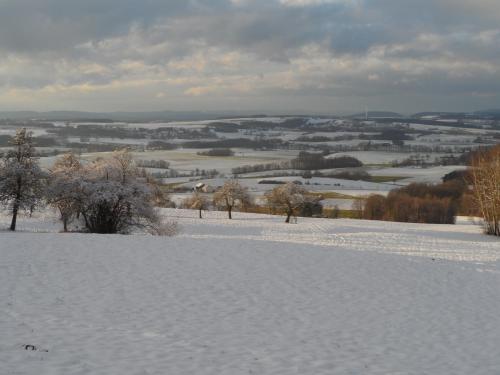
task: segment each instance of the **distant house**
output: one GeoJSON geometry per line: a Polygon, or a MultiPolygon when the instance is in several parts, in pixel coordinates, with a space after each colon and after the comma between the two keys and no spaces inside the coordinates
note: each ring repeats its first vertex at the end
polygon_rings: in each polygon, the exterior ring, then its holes
{"type": "Polygon", "coordinates": [[[207,193],[211,193],[215,190],[212,187],[204,183],[200,182],[201,183],[198,183],[194,186],[193,191],[198,192],[207,193]]]}

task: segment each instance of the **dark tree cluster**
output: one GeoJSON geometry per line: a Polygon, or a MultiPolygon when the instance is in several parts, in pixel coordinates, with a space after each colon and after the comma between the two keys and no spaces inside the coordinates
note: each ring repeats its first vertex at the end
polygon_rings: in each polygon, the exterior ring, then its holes
{"type": "Polygon", "coordinates": [[[148,142],[147,147],[148,150],[174,150],[178,148],[178,145],[176,144],[163,141],[155,140],[156,141],[152,141],[148,142]]]}
{"type": "Polygon", "coordinates": [[[333,138],[328,137],[324,136],[300,136],[302,137],[298,137],[295,141],[300,142],[314,143],[319,142],[326,142],[333,141],[333,138]]]}
{"type": "Polygon", "coordinates": [[[299,153],[298,157],[290,161],[290,169],[309,170],[331,169],[338,168],[354,168],[364,166],[358,159],[348,156],[342,156],[334,158],[325,158],[322,154],[318,153],[310,153],[305,151],[299,153]]]}
{"type": "Polygon", "coordinates": [[[288,169],[289,165],[287,161],[277,162],[263,164],[247,165],[236,167],[232,169],[232,173],[236,175],[241,174],[261,172],[277,170],[288,169]]]}
{"type": "Polygon", "coordinates": [[[285,170],[294,169],[306,171],[316,171],[314,175],[317,176],[323,176],[318,170],[325,169],[348,168],[356,168],[364,166],[358,159],[348,156],[342,156],[331,158],[325,158],[323,153],[310,153],[302,150],[296,158],[289,161],[278,162],[237,167],[232,169],[232,174],[241,174],[277,170],[285,170]]]}
{"type": "Polygon", "coordinates": [[[229,157],[234,155],[234,153],[231,149],[227,148],[219,148],[215,149],[211,149],[206,151],[196,153],[201,156],[220,157],[229,157]]]}
{"type": "Polygon", "coordinates": [[[170,165],[169,161],[163,160],[138,160],[134,163],[136,163],[137,167],[144,168],[169,169],[170,165]]]}
{"type": "Polygon", "coordinates": [[[225,139],[210,141],[194,141],[186,142],[182,143],[182,147],[187,148],[210,148],[214,149],[221,148],[244,148],[260,150],[268,150],[273,149],[284,148],[287,144],[287,143],[277,138],[262,139],[260,138],[253,139],[243,138],[237,138],[235,139],[225,139]]]}
{"type": "Polygon", "coordinates": [[[467,189],[466,184],[453,180],[438,185],[422,184],[414,183],[402,188],[391,191],[387,197],[380,195],[372,195],[366,199],[363,209],[363,218],[373,220],[383,220],[405,222],[447,224],[453,224],[461,203],[461,199],[467,189]]]}

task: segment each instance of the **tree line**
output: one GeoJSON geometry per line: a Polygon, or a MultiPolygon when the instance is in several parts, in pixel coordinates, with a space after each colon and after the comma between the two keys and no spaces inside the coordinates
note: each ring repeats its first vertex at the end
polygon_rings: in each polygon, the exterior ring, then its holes
{"type": "Polygon", "coordinates": [[[382,220],[404,222],[448,224],[453,224],[460,205],[460,200],[466,188],[465,184],[457,181],[451,181],[437,185],[424,184],[414,183],[398,189],[393,190],[385,197],[381,195],[371,195],[365,201],[362,213],[363,218],[373,220],[382,220]]]}
{"type": "Polygon", "coordinates": [[[312,153],[304,151],[301,151],[296,158],[289,161],[285,161],[262,164],[241,166],[232,169],[232,173],[236,175],[241,174],[260,172],[264,171],[296,169],[299,170],[310,170],[308,171],[325,169],[348,168],[355,168],[362,167],[363,163],[354,157],[346,156],[342,156],[330,158],[326,158],[323,153],[312,153]]]}
{"type": "Polygon", "coordinates": [[[491,148],[478,150],[470,156],[470,165],[467,170],[451,172],[443,178],[443,183],[435,185],[414,183],[390,192],[387,197],[379,195],[372,195],[367,198],[360,209],[362,216],[366,219],[424,223],[454,223],[456,215],[460,213],[469,216],[479,216],[483,218],[484,230],[486,234],[500,236],[500,145],[491,148]]]}

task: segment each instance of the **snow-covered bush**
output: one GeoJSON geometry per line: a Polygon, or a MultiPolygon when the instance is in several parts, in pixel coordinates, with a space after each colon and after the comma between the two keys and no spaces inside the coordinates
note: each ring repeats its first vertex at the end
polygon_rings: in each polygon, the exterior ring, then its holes
{"type": "Polygon", "coordinates": [[[141,175],[140,170],[136,168],[130,155],[126,150],[114,153],[110,158],[105,159],[101,158],[84,165],[77,165],[71,156],[67,156],[57,162],[53,168],[48,197],[49,202],[60,210],[63,223],[75,217],[79,217],[88,232],[95,233],[127,233],[133,228],[142,228],[149,231],[156,231],[160,226],[160,219],[154,206],[158,191],[152,180],[141,175]]]}
{"type": "Polygon", "coordinates": [[[146,184],[135,181],[131,181],[124,183],[100,177],[96,179],[86,179],[82,181],[81,188],[82,197],[80,207],[80,212],[87,230],[92,233],[126,233],[133,227],[141,227],[148,228],[157,224],[159,219],[155,210],[151,203],[152,199],[151,189],[146,184]]]}
{"type": "Polygon", "coordinates": [[[170,220],[168,221],[159,223],[159,224],[155,226],[150,229],[150,233],[154,235],[161,236],[166,236],[171,237],[176,235],[180,232],[180,228],[178,224],[178,222],[170,220]]]}

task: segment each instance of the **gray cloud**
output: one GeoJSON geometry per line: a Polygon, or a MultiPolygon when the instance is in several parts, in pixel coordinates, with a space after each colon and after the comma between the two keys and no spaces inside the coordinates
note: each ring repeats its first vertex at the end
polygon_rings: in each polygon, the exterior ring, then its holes
{"type": "Polygon", "coordinates": [[[495,0],[421,0],[417,1],[379,0],[290,1],[268,0],[84,0],[5,0],[0,3],[0,101],[10,107],[29,105],[37,109],[68,107],[91,110],[105,101],[114,109],[158,109],[192,105],[194,109],[209,109],[215,105],[222,105],[261,108],[264,97],[283,106],[299,98],[304,107],[317,109],[320,102],[324,111],[341,110],[340,105],[355,109],[397,95],[397,101],[387,99],[386,109],[400,110],[421,109],[414,98],[432,97],[446,109],[469,110],[478,105],[488,107],[495,105],[500,95],[500,50],[498,46],[500,10],[495,0]],[[462,108],[469,97],[470,107],[462,108]],[[140,101],[134,100],[137,95],[146,99],[140,101]]]}

